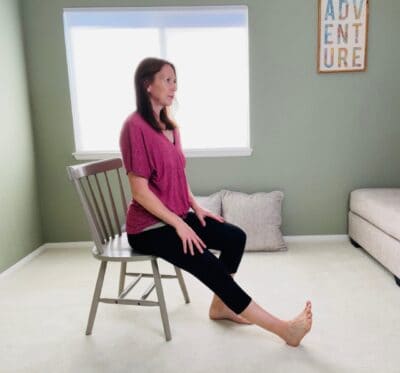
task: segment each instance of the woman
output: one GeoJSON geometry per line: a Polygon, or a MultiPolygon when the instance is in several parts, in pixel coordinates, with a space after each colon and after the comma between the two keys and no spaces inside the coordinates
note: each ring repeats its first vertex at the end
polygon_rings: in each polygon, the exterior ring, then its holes
{"type": "Polygon", "coordinates": [[[121,131],[120,146],[132,193],[133,200],[128,209],[126,226],[130,245],[137,251],[157,256],[191,273],[206,285],[215,293],[210,306],[209,317],[214,320],[226,319],[243,324],[255,324],[278,335],[291,346],[297,346],[311,327],[312,321],[311,303],[307,302],[303,311],[295,318],[289,321],[280,320],[267,312],[254,302],[249,296],[233,279],[242,257],[247,236],[241,229],[224,221],[222,217],[204,209],[196,203],[185,176],[185,160],[182,150],[178,128],[169,116],[167,108],[173,103],[177,87],[175,68],[169,61],[153,58],[147,58],[140,63],[135,74],[135,83],[137,110],[127,118],[121,131]],[[218,259],[208,248],[222,251],[218,259]]]}

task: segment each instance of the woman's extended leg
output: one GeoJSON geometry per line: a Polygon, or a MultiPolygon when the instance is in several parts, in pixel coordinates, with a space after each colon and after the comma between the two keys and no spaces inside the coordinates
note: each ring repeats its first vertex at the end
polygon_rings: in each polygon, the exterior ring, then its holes
{"type": "Polygon", "coordinates": [[[156,255],[181,268],[188,271],[195,276],[219,296],[230,309],[237,314],[239,314],[251,322],[263,328],[276,334],[285,340],[290,345],[295,346],[299,344],[301,340],[311,327],[311,305],[307,305],[306,309],[297,317],[293,320],[287,321],[280,320],[258,306],[240,287],[233,279],[221,261],[206,249],[202,254],[198,253],[193,255],[183,253],[182,244],[174,229],[169,226],[152,230],[136,235],[128,235],[129,242],[133,248],[148,254],[156,255]]]}
{"type": "Polygon", "coordinates": [[[266,311],[253,301],[249,305],[240,315],[244,317],[251,322],[279,336],[286,341],[286,343],[292,346],[298,346],[305,335],[310,331],[312,324],[312,306],[310,301],[307,301],[305,308],[298,316],[293,319],[288,321],[280,320],[266,311]]]}
{"type": "MultiPolygon", "coordinates": [[[[238,323],[245,324],[253,323],[263,328],[276,334],[282,338],[290,345],[297,346],[305,335],[311,329],[312,323],[312,319],[311,302],[307,302],[303,311],[296,317],[289,321],[281,320],[272,315],[258,305],[253,300],[249,305],[239,316],[225,305],[221,299],[215,294],[211,303],[209,314],[210,318],[215,320],[224,319],[228,319],[238,323]]],[[[227,223],[221,223],[211,218],[206,218],[206,227],[202,226],[197,218],[193,213],[188,216],[187,222],[210,248],[221,251],[219,259],[223,264],[232,277],[238,268],[243,254],[246,241],[246,234],[237,226],[227,223]]]]}

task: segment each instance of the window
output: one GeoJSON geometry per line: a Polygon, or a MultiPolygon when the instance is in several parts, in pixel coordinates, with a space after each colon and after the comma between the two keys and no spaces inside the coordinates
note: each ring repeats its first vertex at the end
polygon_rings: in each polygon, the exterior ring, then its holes
{"type": "Polygon", "coordinates": [[[81,159],[92,159],[119,152],[118,139],[123,120],[135,109],[135,99],[133,76],[137,65],[145,57],[160,57],[171,61],[177,69],[178,86],[177,99],[171,109],[180,129],[186,156],[251,155],[249,135],[249,83],[247,6],[218,6],[216,7],[120,8],[64,9],[64,26],[73,118],[76,158],[81,159]]]}

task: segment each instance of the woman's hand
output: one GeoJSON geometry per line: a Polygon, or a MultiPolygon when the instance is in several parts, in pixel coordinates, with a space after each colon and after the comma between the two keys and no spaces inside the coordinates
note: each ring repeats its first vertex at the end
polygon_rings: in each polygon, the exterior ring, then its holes
{"type": "Polygon", "coordinates": [[[182,220],[181,219],[175,227],[176,231],[178,235],[181,239],[183,244],[183,250],[186,255],[188,250],[193,256],[195,254],[194,249],[195,248],[201,253],[203,253],[203,249],[207,247],[205,244],[195,232],[191,227],[182,220]]]}
{"type": "Polygon", "coordinates": [[[220,222],[224,222],[224,218],[222,216],[215,214],[210,211],[205,209],[200,206],[196,206],[196,208],[193,208],[194,211],[199,220],[202,225],[202,226],[206,226],[206,222],[204,218],[209,217],[220,222]]]}

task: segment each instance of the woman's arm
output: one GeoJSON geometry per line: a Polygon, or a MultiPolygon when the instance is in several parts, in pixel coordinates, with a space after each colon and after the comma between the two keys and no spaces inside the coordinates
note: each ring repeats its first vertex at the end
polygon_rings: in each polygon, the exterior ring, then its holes
{"type": "Polygon", "coordinates": [[[189,196],[189,200],[191,208],[195,211],[199,208],[201,208],[201,207],[197,202],[194,197],[190,188],[189,184],[187,184],[187,187],[189,196]]]}
{"type": "Polygon", "coordinates": [[[224,222],[224,218],[221,216],[213,213],[205,209],[199,205],[195,199],[188,183],[187,182],[187,186],[189,197],[189,201],[192,208],[203,226],[207,226],[206,225],[205,217],[209,217],[220,222],[224,222]]]}
{"type": "Polygon", "coordinates": [[[130,184],[132,196],[136,201],[148,211],[155,216],[161,220],[175,228],[181,219],[180,217],[169,210],[153,192],[149,189],[148,184],[148,180],[142,177],[137,176],[129,171],[128,176],[130,184]]]}
{"type": "Polygon", "coordinates": [[[197,235],[190,226],[185,223],[183,219],[168,209],[154,193],[150,189],[148,185],[148,180],[142,177],[140,177],[129,171],[128,175],[129,183],[131,188],[132,196],[140,205],[152,214],[169,225],[174,227],[182,241],[184,253],[186,254],[188,248],[192,255],[194,255],[193,244],[201,253],[206,246],[202,240],[197,235]]]}

